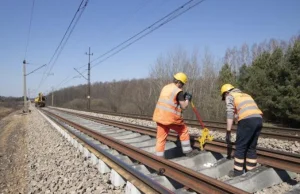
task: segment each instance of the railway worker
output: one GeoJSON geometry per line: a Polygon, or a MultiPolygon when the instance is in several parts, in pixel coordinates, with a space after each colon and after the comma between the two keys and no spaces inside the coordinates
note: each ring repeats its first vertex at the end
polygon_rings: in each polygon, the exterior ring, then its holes
{"type": "Polygon", "coordinates": [[[245,172],[251,170],[256,167],[257,163],[257,157],[256,150],[258,138],[260,134],[262,127],[262,116],[263,114],[251,96],[247,94],[236,88],[230,84],[224,84],[221,88],[221,92],[222,100],[225,100],[226,104],[227,120],[227,127],[226,140],[227,144],[231,144],[231,130],[233,122],[234,117],[236,114],[238,122],[236,136],[236,143],[235,141],[236,150],[234,156],[234,170],[233,176],[237,176],[241,175],[245,172]],[[246,169],[243,168],[246,166],[246,169]]]}
{"type": "Polygon", "coordinates": [[[176,74],[175,73],[173,83],[168,84],[163,87],[156,105],[153,116],[153,120],[157,123],[156,148],[156,155],[164,158],[164,153],[166,141],[170,129],[174,130],[178,133],[181,144],[182,150],[185,155],[191,157],[200,152],[191,148],[190,142],[190,138],[187,127],[184,122],[182,116],[182,109],[185,109],[188,105],[192,98],[192,95],[186,92],[184,94],[182,88],[187,82],[188,79],[185,73],[180,72],[176,74]]]}

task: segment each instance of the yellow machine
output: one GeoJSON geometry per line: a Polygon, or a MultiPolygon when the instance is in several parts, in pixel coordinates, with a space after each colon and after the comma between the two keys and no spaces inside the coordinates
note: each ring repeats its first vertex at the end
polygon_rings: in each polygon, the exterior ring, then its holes
{"type": "Polygon", "coordinates": [[[193,103],[194,102],[191,102],[192,108],[194,112],[196,115],[196,116],[202,127],[202,132],[201,137],[198,138],[199,143],[200,145],[200,149],[202,150],[204,149],[204,145],[206,141],[211,141],[213,140],[213,136],[209,134],[209,130],[204,126],[204,123],[203,123],[199,113],[198,112],[195,107],[193,103]]]}
{"type": "Polygon", "coordinates": [[[46,102],[45,104],[46,99],[45,96],[44,97],[42,93],[39,93],[38,97],[36,97],[34,101],[35,103],[35,107],[45,107],[46,102]]]}

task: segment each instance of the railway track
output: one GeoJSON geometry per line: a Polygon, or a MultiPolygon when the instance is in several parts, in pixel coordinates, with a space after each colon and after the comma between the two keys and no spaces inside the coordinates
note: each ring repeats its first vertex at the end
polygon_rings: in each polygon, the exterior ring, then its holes
{"type": "MultiPolygon", "coordinates": [[[[119,171],[121,175],[132,182],[142,191],[146,193],[152,192],[157,193],[188,193],[192,192],[203,193],[246,193],[247,189],[252,192],[254,188],[247,188],[245,192],[238,185],[231,182],[223,182],[217,179],[226,174],[232,167],[227,167],[227,171],[220,167],[219,172],[209,173],[209,169],[215,168],[216,169],[220,166],[232,165],[233,162],[222,155],[227,153],[229,149],[225,143],[221,141],[214,141],[205,144],[205,151],[194,158],[187,158],[183,156],[180,150],[176,145],[177,137],[176,133],[171,133],[168,137],[169,142],[166,145],[166,159],[162,159],[152,154],[154,150],[156,130],[152,128],[114,121],[86,115],[54,110],[44,112],[65,128],[75,136],[88,144],[93,149],[101,153],[99,157],[114,159],[114,154],[109,154],[109,148],[115,150],[119,159],[122,158],[121,167],[118,161],[111,162],[110,166],[117,165],[117,169],[124,169],[119,171]],[[217,165],[210,168],[203,167],[203,163],[206,164],[210,162],[217,165]],[[143,172],[143,170],[138,171],[133,169],[144,169],[144,166],[152,171],[143,172]],[[107,149],[100,148],[106,145],[107,149]],[[185,189],[192,189],[189,192],[185,189]],[[189,168],[183,167],[188,165],[189,168]]],[[[279,169],[289,170],[293,172],[300,173],[300,159],[299,155],[289,154],[260,148],[258,151],[258,162],[264,166],[257,168],[263,172],[270,169],[264,165],[277,168],[277,173],[279,169]]],[[[192,143],[195,148],[199,147],[199,142],[193,139],[192,143]]],[[[234,146],[232,146],[231,154],[232,156],[234,151],[234,146]]]]}
{"type": "MultiPolygon", "coordinates": [[[[294,128],[288,128],[272,127],[264,126],[262,129],[260,137],[279,139],[293,141],[299,141],[300,143],[300,129],[294,128]]],[[[102,114],[106,114],[114,116],[120,116],[129,118],[140,119],[150,121],[152,120],[152,117],[144,115],[131,114],[123,113],[116,113],[104,111],[96,111],[94,110],[90,111],[84,110],[84,111],[102,114]]],[[[210,129],[208,130],[215,131],[225,132],[226,128],[226,123],[222,122],[212,121],[204,121],[205,124],[206,122],[206,127],[210,129]]],[[[185,119],[185,122],[188,126],[196,128],[201,128],[201,126],[197,120],[189,119],[185,119]]],[[[232,131],[236,131],[237,127],[235,124],[232,129],[232,131]]]]}

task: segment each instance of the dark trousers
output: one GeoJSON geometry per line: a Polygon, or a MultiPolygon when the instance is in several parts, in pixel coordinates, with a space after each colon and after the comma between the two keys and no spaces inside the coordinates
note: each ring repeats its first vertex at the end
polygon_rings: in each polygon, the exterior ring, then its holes
{"type": "Polygon", "coordinates": [[[254,118],[249,118],[241,120],[238,123],[237,131],[236,136],[236,140],[235,163],[236,169],[239,169],[239,167],[245,167],[245,166],[244,162],[240,161],[246,159],[247,161],[247,168],[251,169],[251,166],[256,166],[256,159],[257,157],[256,150],[258,138],[260,134],[262,127],[262,118],[256,117],[252,117],[254,118]]]}

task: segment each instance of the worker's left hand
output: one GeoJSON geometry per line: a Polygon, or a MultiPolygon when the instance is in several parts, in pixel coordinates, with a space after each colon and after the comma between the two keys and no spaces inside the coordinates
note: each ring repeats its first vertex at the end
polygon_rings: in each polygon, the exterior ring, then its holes
{"type": "Polygon", "coordinates": [[[226,134],[226,143],[229,144],[231,143],[231,131],[227,131],[226,134]]]}
{"type": "Polygon", "coordinates": [[[184,95],[185,100],[191,101],[192,97],[192,94],[191,94],[187,92],[185,92],[184,95]]]}

